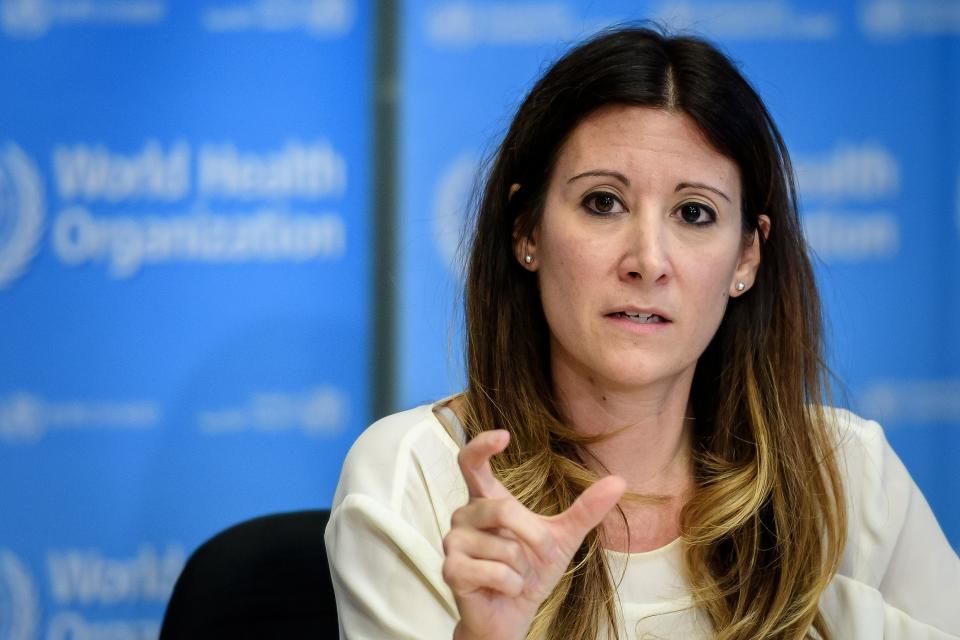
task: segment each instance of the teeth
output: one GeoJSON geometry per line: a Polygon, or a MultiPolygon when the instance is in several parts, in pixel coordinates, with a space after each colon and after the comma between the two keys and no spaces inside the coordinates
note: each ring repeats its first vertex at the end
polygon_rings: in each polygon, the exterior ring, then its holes
{"type": "Polygon", "coordinates": [[[663,318],[655,314],[645,314],[625,312],[621,312],[619,315],[641,323],[658,323],[663,321],[663,318]]]}

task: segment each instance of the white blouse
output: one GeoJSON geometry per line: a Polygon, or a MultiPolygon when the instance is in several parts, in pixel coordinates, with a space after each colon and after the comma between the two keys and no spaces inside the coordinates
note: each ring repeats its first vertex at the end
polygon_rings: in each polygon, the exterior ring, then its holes
{"type": "MultiPolygon", "coordinates": [[[[467,502],[468,492],[455,460],[464,435],[451,436],[433,413],[433,405],[426,405],[381,419],[361,434],[345,460],[325,537],[337,601],[342,638],[353,640],[450,639],[459,616],[452,593],[442,578],[442,540],[449,529],[452,512],[467,502]]],[[[819,602],[835,639],[848,640],[960,638],[960,561],[942,532],[924,498],[885,439],[880,426],[844,410],[831,411],[844,453],[843,473],[849,504],[849,534],[842,565],[819,602]]],[[[711,636],[705,616],[694,607],[682,572],[680,539],[650,552],[627,554],[607,551],[613,575],[621,578],[617,588],[621,617],[621,638],[705,639],[711,636]]]]}

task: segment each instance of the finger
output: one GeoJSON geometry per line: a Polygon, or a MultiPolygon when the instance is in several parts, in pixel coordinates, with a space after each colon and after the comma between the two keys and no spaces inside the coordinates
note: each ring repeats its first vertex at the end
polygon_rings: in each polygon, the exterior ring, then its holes
{"type": "Polygon", "coordinates": [[[601,479],[585,490],[567,510],[553,518],[554,523],[559,525],[567,542],[573,547],[579,546],[586,534],[600,523],[606,515],[617,503],[622,496],[626,488],[626,482],[618,476],[611,475],[601,479]]]}
{"type": "Polygon", "coordinates": [[[451,519],[452,529],[465,529],[482,530],[502,538],[517,540],[524,544],[543,564],[555,561],[559,554],[559,548],[547,520],[529,510],[511,496],[504,498],[474,498],[467,505],[456,510],[451,519]]]}
{"type": "Polygon", "coordinates": [[[523,547],[519,542],[513,539],[474,529],[459,528],[451,530],[443,540],[443,547],[445,555],[451,555],[461,553],[471,558],[501,562],[507,565],[523,577],[530,571],[530,565],[523,547]]]}
{"type": "Polygon", "coordinates": [[[504,430],[484,431],[475,437],[461,449],[458,455],[458,463],[468,488],[470,497],[503,498],[511,495],[493,475],[489,462],[492,456],[504,450],[509,442],[509,433],[504,430]]]}
{"type": "Polygon", "coordinates": [[[462,596],[467,595],[480,589],[487,589],[513,597],[520,595],[523,589],[525,580],[523,576],[506,564],[494,561],[471,558],[459,552],[446,557],[444,562],[442,575],[444,580],[455,594],[462,596]]]}

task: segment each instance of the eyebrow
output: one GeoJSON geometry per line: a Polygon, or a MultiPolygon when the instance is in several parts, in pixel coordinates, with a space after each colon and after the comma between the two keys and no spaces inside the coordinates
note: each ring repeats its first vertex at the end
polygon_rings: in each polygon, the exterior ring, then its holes
{"type": "Polygon", "coordinates": [[[708,190],[717,194],[729,202],[732,202],[730,198],[721,190],[707,184],[694,182],[680,182],[675,189],[675,193],[687,188],[698,188],[708,190]]]}
{"type": "Polygon", "coordinates": [[[586,177],[611,177],[616,179],[623,183],[626,186],[630,187],[630,182],[628,178],[620,172],[609,170],[593,170],[577,174],[568,180],[568,184],[578,179],[586,177]]]}
{"type": "MultiPolygon", "coordinates": [[[[591,170],[575,175],[568,180],[568,184],[585,177],[611,177],[618,180],[628,187],[630,186],[630,181],[625,175],[619,172],[611,170],[591,170]]],[[[699,188],[711,191],[717,194],[729,202],[732,202],[729,196],[719,189],[704,183],[694,182],[681,182],[675,187],[675,192],[679,192],[684,189],[689,188],[699,188]]]]}

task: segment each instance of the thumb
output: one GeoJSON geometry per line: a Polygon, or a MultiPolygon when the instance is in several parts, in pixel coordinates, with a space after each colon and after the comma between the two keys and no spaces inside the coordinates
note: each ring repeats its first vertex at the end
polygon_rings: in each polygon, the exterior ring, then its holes
{"type": "Polygon", "coordinates": [[[555,521],[562,529],[565,535],[574,540],[578,546],[588,532],[598,525],[606,515],[617,503],[625,491],[626,483],[624,479],[618,476],[611,475],[601,479],[585,490],[567,510],[555,517],[555,521]]]}

